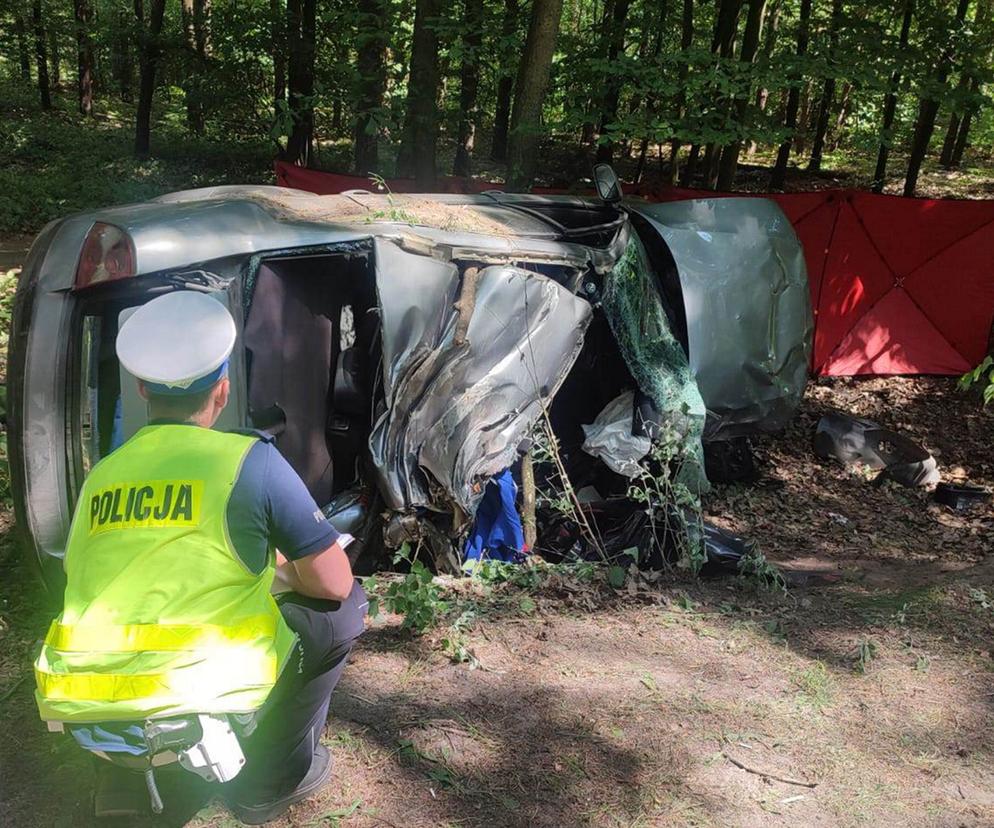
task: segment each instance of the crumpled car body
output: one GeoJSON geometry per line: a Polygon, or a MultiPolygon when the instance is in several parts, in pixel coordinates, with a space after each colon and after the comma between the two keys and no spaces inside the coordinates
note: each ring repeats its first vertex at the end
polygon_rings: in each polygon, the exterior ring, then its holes
{"type": "MultiPolygon", "coordinates": [[[[687,443],[689,454],[699,459],[706,409],[691,372],[696,347],[672,324],[684,310],[673,308],[652,252],[667,244],[655,225],[637,226],[627,208],[586,199],[492,193],[473,196],[314,195],[276,187],[222,187],[176,193],[143,203],[70,216],[46,226],[32,248],[18,287],[10,345],[8,414],[11,470],[18,520],[49,583],[56,584],[77,492],[88,469],[146,423],[146,407],[113,352],[117,328],[134,308],[164,292],[188,288],[210,294],[231,309],[239,334],[229,367],[233,394],[217,428],[273,427],[277,444],[321,506],[343,503],[352,527],[372,495],[375,517],[392,514],[386,537],[397,539],[426,515],[450,515],[457,530],[473,515],[488,480],[516,462],[540,420],[546,420],[564,382],[582,393],[612,395],[585,405],[559,405],[555,423],[579,432],[617,392],[577,375],[591,324],[606,333],[597,343],[615,352],[611,383],[637,391],[654,409],[660,423],[687,443]]],[[[744,362],[727,333],[720,340],[744,362]]],[[[735,316],[730,309],[714,306],[708,312],[735,316]]],[[[757,372],[744,366],[743,381],[757,372]]]]}
{"type": "Polygon", "coordinates": [[[674,309],[684,315],[674,324],[685,333],[691,369],[709,414],[705,436],[709,440],[726,440],[758,432],[774,432],[783,428],[796,411],[806,386],[812,346],[813,318],[803,250],[786,216],[774,202],[760,198],[714,198],[632,206],[662,236],[673,264],[659,268],[674,309]]]}

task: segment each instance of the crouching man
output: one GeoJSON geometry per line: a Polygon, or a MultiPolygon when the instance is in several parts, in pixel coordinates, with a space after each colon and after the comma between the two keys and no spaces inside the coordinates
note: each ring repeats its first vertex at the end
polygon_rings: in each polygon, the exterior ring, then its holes
{"type": "Polygon", "coordinates": [[[138,775],[119,766],[142,768],[156,802],[151,733],[173,733],[191,719],[230,722],[245,762],[220,789],[236,817],[249,824],[263,824],[320,789],[331,777],[330,755],[320,742],[330,700],[353,643],[362,630],[367,604],[342,548],[346,542],[324,518],[299,477],[266,438],[211,430],[228,401],[227,363],[237,337],[233,319],[222,305],[205,294],[184,290],[158,297],[137,310],[122,326],[117,339],[117,354],[148,402],[150,424],[93,467],[80,492],[65,555],[67,583],[63,612],[51,627],[36,665],[37,699],[42,718],[65,728],[85,747],[117,762],[99,762],[96,812],[118,813],[114,791],[138,775]],[[279,604],[272,594],[274,583],[284,590],[279,604]]]}

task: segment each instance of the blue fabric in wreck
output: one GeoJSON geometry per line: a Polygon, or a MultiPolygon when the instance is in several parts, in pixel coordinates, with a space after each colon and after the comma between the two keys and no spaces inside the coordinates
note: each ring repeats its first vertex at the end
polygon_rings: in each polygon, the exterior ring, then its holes
{"type": "Polygon", "coordinates": [[[489,480],[477,511],[475,521],[464,548],[464,560],[468,562],[488,559],[509,562],[519,562],[524,559],[524,538],[521,520],[516,507],[517,486],[509,468],[489,480]]]}
{"type": "Polygon", "coordinates": [[[147,753],[143,730],[140,725],[132,723],[106,723],[83,726],[72,726],[69,731],[80,746],[88,750],[109,753],[125,753],[135,756],[141,756],[147,753]]]}

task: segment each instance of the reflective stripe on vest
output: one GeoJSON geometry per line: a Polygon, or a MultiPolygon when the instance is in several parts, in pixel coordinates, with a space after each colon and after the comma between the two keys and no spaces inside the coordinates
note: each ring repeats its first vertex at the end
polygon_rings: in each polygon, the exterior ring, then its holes
{"type": "Polygon", "coordinates": [[[52,624],[35,667],[37,699],[42,718],[73,722],[94,722],[257,710],[265,701],[296,642],[269,592],[276,566],[272,558],[262,575],[248,571],[230,545],[225,518],[228,501],[244,459],[256,438],[216,432],[188,425],[148,426],[97,465],[85,481],[74,516],[66,553],[67,584],[63,614],[52,624]]]}

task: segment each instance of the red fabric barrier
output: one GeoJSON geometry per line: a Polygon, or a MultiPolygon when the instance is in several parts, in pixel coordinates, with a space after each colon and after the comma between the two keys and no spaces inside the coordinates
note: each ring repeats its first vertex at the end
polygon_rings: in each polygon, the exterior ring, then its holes
{"type": "MultiPolygon", "coordinates": [[[[994,200],[944,200],[912,199],[846,190],[780,194],[733,194],[673,188],[661,189],[626,187],[626,192],[653,201],[756,195],[776,200],[790,220],[804,248],[815,316],[813,370],[821,375],[960,374],[979,362],[987,352],[994,314],[994,200]]],[[[277,184],[323,194],[338,193],[348,189],[374,189],[369,179],[305,169],[277,162],[277,184]]],[[[501,186],[475,180],[450,177],[440,179],[439,191],[450,193],[479,192],[501,186]]],[[[414,192],[412,180],[388,180],[392,192],[414,192]]],[[[534,191],[552,194],[563,191],[546,189],[534,191]]]]}

